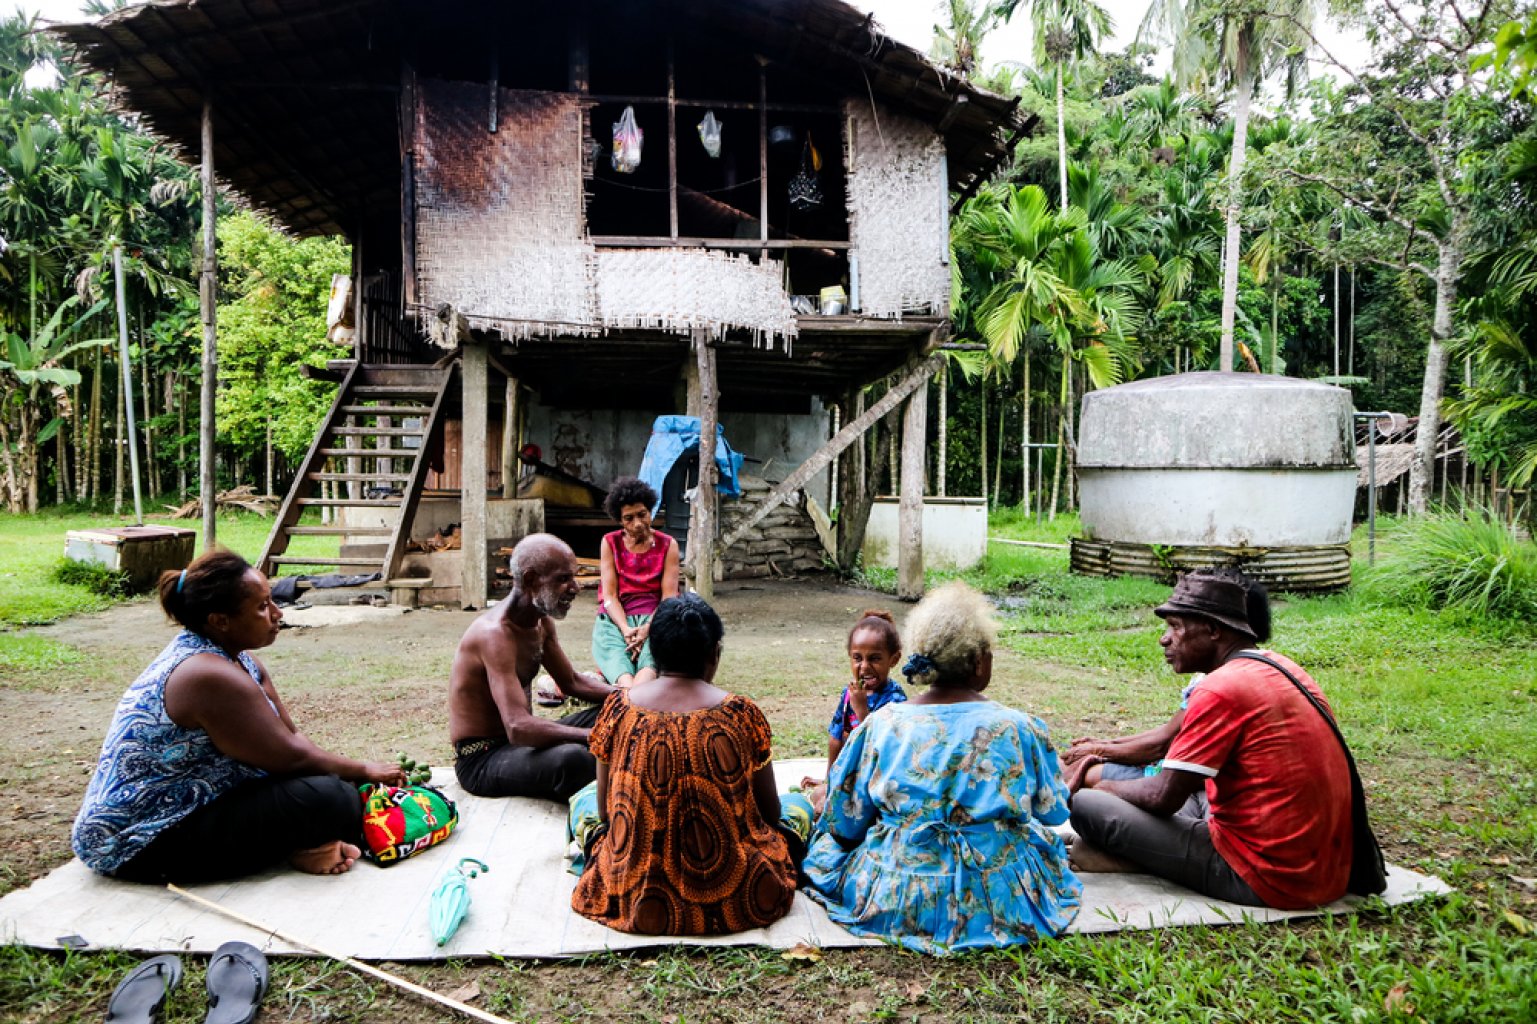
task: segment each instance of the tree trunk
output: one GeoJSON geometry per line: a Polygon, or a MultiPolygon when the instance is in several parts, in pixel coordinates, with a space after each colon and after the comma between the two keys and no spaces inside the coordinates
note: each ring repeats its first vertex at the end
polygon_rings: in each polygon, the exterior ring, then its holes
{"type": "Polygon", "coordinates": [[[186,442],[186,410],[187,400],[185,378],[178,376],[177,383],[179,398],[176,404],[178,416],[177,471],[177,487],[179,496],[184,500],[188,490],[186,442]]]}
{"type": "Polygon", "coordinates": [[[995,504],[1001,505],[1002,462],[1004,461],[1005,435],[1005,418],[1007,407],[1007,402],[1000,401],[998,410],[999,420],[997,432],[998,448],[994,464],[993,492],[995,504]]]}
{"type": "Polygon", "coordinates": [[[37,421],[25,393],[20,409],[20,432],[18,436],[18,445],[21,455],[21,471],[24,476],[25,490],[25,509],[30,514],[35,514],[38,510],[39,499],[38,482],[39,457],[36,439],[37,421]]]}
{"type": "Polygon", "coordinates": [[[1433,480],[1435,447],[1441,420],[1440,406],[1449,356],[1446,348],[1453,330],[1453,314],[1458,298],[1462,252],[1462,225],[1455,221],[1445,240],[1440,243],[1435,281],[1435,302],[1431,335],[1427,353],[1413,460],[1410,465],[1409,512],[1420,516],[1427,512],[1430,489],[1433,480]]]}
{"type": "Polygon", "coordinates": [[[1272,273],[1272,295],[1270,325],[1270,334],[1267,345],[1266,364],[1269,373],[1278,375],[1278,355],[1279,351],[1278,328],[1278,302],[1280,282],[1280,273],[1278,267],[1272,273]]]}
{"type": "Polygon", "coordinates": [[[0,482],[0,493],[3,497],[8,511],[13,514],[18,514],[23,511],[18,467],[11,439],[8,419],[0,413],[0,458],[3,458],[4,478],[0,482]]]}
{"type": "Polygon", "coordinates": [[[152,415],[148,347],[144,331],[142,303],[138,313],[138,333],[140,352],[140,386],[142,398],[142,417],[141,421],[145,459],[145,479],[147,483],[148,496],[152,498],[158,493],[158,475],[154,441],[154,433],[151,423],[152,415]]]}
{"type": "Polygon", "coordinates": [[[114,450],[113,505],[113,515],[121,515],[125,490],[125,458],[127,439],[125,433],[125,402],[129,399],[122,385],[124,373],[118,373],[117,400],[115,404],[114,450]]]}
{"type": "Polygon", "coordinates": [[[1060,196],[1061,210],[1065,212],[1069,205],[1065,134],[1065,105],[1063,71],[1062,62],[1059,61],[1056,72],[1057,139],[1058,143],[1060,196]]]}
{"type": "Polygon", "coordinates": [[[987,418],[987,381],[985,371],[981,380],[980,448],[980,484],[981,496],[985,507],[990,508],[988,481],[988,441],[987,418]]]}
{"type": "Polygon", "coordinates": [[[102,431],[101,408],[102,352],[98,346],[95,351],[91,391],[90,436],[88,444],[88,452],[90,461],[88,481],[89,500],[95,502],[101,495],[101,445],[102,431]]]}
{"type": "Polygon", "coordinates": [[[1030,475],[1029,471],[1030,461],[1030,358],[1028,349],[1022,349],[1023,360],[1021,406],[1022,412],[1021,437],[1021,477],[1022,487],[1020,501],[1021,508],[1028,514],[1030,503],[1030,475]]]}
{"type": "MultiPolygon", "coordinates": [[[[870,510],[877,489],[874,485],[884,474],[889,453],[888,439],[893,434],[890,413],[870,429],[875,436],[874,451],[864,479],[860,479],[858,473],[846,472],[840,474],[839,513],[837,539],[837,563],[841,571],[850,572],[857,563],[866,531],[870,510]]],[[[849,451],[864,451],[865,443],[850,446],[849,451]]]]}
{"type": "Polygon", "coordinates": [[[948,366],[939,373],[936,473],[936,494],[941,497],[946,496],[947,443],[948,435],[947,418],[948,366]]]}
{"type": "Polygon", "coordinates": [[[1249,113],[1254,85],[1254,75],[1250,65],[1251,27],[1239,33],[1236,73],[1237,93],[1235,99],[1233,140],[1228,172],[1228,200],[1225,215],[1226,224],[1222,302],[1219,371],[1230,372],[1234,369],[1234,329],[1241,248],[1240,218],[1243,199],[1242,175],[1245,162],[1249,113]]]}
{"type": "Polygon", "coordinates": [[[1068,356],[1064,353],[1059,397],[1057,445],[1053,476],[1049,521],[1054,521],[1057,512],[1061,491],[1066,443],[1065,417],[1069,399],[1071,362],[1068,356]]]}

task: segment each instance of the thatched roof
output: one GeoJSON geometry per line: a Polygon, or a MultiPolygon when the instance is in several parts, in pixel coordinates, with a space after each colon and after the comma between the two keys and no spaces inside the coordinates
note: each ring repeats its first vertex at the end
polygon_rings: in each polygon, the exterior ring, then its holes
{"type": "Polygon", "coordinates": [[[427,2],[423,0],[157,0],[112,13],[96,22],[53,29],[75,47],[80,63],[113,79],[121,106],[192,162],[200,153],[200,119],[205,94],[213,97],[216,165],[220,179],[298,234],[340,233],[385,241],[397,219],[400,197],[397,97],[403,60],[435,77],[485,82],[494,56],[504,85],[535,75],[564,84],[573,19],[583,19],[591,32],[640,46],[637,35],[670,24],[694,53],[712,54],[718,48],[761,57],[771,72],[822,98],[871,95],[896,110],[938,126],[945,137],[952,185],[963,189],[991,171],[1034,118],[1019,111],[1016,101],[979,89],[933,65],[919,52],[884,37],[871,18],[840,0],[569,0],[565,3],[427,2]]]}

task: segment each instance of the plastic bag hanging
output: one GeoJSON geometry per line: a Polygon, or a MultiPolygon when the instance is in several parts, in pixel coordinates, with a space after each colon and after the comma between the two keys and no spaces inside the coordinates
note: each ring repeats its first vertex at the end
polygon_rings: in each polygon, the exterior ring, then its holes
{"type": "Polygon", "coordinates": [[[478,859],[465,857],[444,873],[436,884],[429,903],[429,918],[431,934],[436,945],[441,947],[451,938],[467,915],[470,899],[467,888],[466,864],[476,865],[468,870],[468,878],[474,878],[481,872],[489,872],[489,867],[478,859]]]}
{"type": "Polygon", "coordinates": [[[791,178],[788,184],[788,201],[791,208],[800,211],[806,211],[819,207],[823,201],[823,194],[815,172],[820,163],[820,156],[816,151],[808,132],[802,155],[801,167],[791,178]]]}
{"type": "Polygon", "coordinates": [[[721,152],[721,138],[722,126],[712,111],[708,111],[697,127],[701,142],[705,151],[709,157],[719,159],[721,152]]]}
{"type": "Polygon", "coordinates": [[[639,166],[641,161],[644,132],[636,123],[633,106],[627,106],[622,113],[620,119],[612,124],[612,152],[611,161],[613,169],[619,173],[628,174],[633,173],[639,166]]]}

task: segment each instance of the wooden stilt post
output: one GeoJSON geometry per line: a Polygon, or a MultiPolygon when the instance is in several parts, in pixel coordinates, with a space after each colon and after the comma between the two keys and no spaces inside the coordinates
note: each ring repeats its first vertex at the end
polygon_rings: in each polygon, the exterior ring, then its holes
{"type": "Polygon", "coordinates": [[[203,247],[199,285],[203,335],[200,410],[200,498],[202,506],[203,551],[211,550],[216,541],[216,507],[217,499],[215,398],[217,386],[216,309],[217,260],[216,255],[216,188],[214,170],[212,111],[211,95],[204,93],[201,126],[201,183],[203,206],[203,247]]]}
{"type": "Polygon", "coordinates": [[[460,458],[461,496],[461,607],[466,610],[484,608],[487,598],[487,459],[488,353],[485,343],[471,342],[462,348],[462,438],[460,458]]]}
{"type": "Polygon", "coordinates": [[[706,600],[712,600],[716,557],[715,540],[718,499],[716,490],[717,470],[715,459],[719,399],[715,350],[706,331],[694,331],[693,338],[699,377],[701,436],[699,455],[698,488],[692,512],[689,536],[690,559],[694,568],[694,590],[706,600]]]}
{"type": "Polygon", "coordinates": [[[517,455],[522,442],[519,428],[521,412],[521,386],[518,378],[509,376],[506,381],[502,433],[501,467],[502,477],[502,498],[507,499],[516,498],[519,473],[521,464],[517,455]]]}
{"type": "Polygon", "coordinates": [[[924,587],[923,528],[923,501],[925,489],[925,465],[927,422],[927,377],[906,400],[902,437],[899,509],[899,532],[898,598],[914,602],[923,595],[924,587]]]}

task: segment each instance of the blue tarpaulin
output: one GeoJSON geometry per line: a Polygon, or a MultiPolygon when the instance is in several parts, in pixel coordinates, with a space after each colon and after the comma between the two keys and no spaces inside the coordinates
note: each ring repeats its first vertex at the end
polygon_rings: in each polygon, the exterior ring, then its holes
{"type": "MultiPolygon", "coordinates": [[[[657,492],[659,505],[665,479],[675,463],[689,453],[698,453],[701,423],[698,417],[678,415],[657,416],[637,476],[657,492]]],[[[734,498],[741,495],[738,477],[745,457],[732,449],[724,437],[724,428],[717,424],[715,460],[718,471],[717,492],[734,498]]]]}

